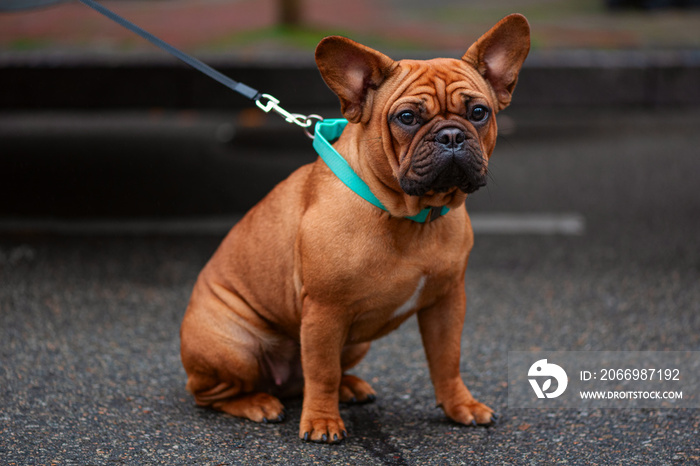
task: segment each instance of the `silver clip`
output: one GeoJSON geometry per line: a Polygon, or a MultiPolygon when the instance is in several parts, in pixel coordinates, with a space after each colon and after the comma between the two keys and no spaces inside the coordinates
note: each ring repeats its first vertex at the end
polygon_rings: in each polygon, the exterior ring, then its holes
{"type": "Polygon", "coordinates": [[[318,115],[307,115],[291,113],[279,106],[279,100],[268,94],[262,94],[259,99],[255,100],[255,104],[262,110],[267,113],[273,111],[284,117],[286,122],[295,124],[303,128],[306,135],[312,139],[313,139],[313,135],[309,130],[313,123],[313,120],[322,121],[322,117],[318,115]],[[266,102],[262,103],[262,99],[266,99],[266,102]]]}

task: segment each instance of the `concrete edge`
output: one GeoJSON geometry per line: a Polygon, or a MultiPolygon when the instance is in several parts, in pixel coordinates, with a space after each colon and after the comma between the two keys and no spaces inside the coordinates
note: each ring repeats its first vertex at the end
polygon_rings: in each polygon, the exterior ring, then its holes
{"type": "MultiPolygon", "coordinates": [[[[13,91],[0,93],[0,110],[126,108],[171,108],[236,109],[248,107],[250,102],[166,54],[106,55],[10,53],[0,56],[0,87],[13,91]]],[[[700,106],[700,50],[648,51],[607,51],[576,50],[533,52],[526,62],[518,84],[516,104],[521,106],[668,105],[700,106]]],[[[311,58],[261,56],[254,59],[243,59],[234,55],[213,55],[199,58],[228,75],[261,91],[273,94],[286,104],[298,107],[337,107],[336,97],[325,86],[311,58]]]]}

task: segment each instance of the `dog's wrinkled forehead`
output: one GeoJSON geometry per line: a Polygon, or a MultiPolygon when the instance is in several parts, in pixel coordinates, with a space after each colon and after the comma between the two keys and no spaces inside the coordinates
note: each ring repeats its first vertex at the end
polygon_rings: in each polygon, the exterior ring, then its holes
{"type": "Polygon", "coordinates": [[[398,62],[401,72],[398,77],[401,82],[391,99],[394,108],[403,104],[412,104],[420,106],[421,111],[428,113],[462,113],[467,101],[476,98],[483,99],[490,102],[494,97],[492,89],[479,73],[463,61],[454,59],[439,58],[425,61],[413,60],[403,60],[398,62]]]}

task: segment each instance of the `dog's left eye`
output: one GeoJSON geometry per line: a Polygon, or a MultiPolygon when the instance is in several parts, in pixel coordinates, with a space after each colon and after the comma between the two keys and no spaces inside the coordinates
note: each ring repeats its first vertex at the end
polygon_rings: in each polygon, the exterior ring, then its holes
{"type": "Polygon", "coordinates": [[[474,122],[478,122],[482,121],[486,119],[488,115],[488,108],[482,105],[477,105],[472,108],[469,117],[469,119],[474,122]]]}
{"type": "Polygon", "coordinates": [[[405,112],[401,112],[398,116],[399,121],[405,125],[410,126],[416,123],[416,117],[413,112],[409,111],[403,111],[405,112]]]}

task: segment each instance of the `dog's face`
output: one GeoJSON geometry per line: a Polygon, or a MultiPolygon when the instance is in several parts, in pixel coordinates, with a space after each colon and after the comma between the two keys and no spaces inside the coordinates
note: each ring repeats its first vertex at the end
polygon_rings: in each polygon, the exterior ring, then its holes
{"type": "Polygon", "coordinates": [[[486,184],[489,157],[495,146],[497,131],[495,114],[508,105],[522,64],[529,50],[529,24],[521,15],[512,15],[505,18],[473,44],[461,60],[443,58],[424,61],[410,60],[394,61],[379,52],[341,37],[326,38],[317,47],[316,60],[324,80],[339,97],[343,114],[350,122],[364,124],[369,135],[377,134],[382,143],[371,146],[382,150],[367,150],[374,173],[385,174],[385,184],[390,177],[401,191],[410,196],[440,198],[432,205],[463,201],[464,197],[486,184]]]}
{"type": "Polygon", "coordinates": [[[407,71],[403,81],[413,83],[404,87],[396,100],[390,103],[386,115],[392,141],[391,149],[398,166],[397,178],[402,189],[407,195],[416,196],[433,195],[458,190],[470,194],[486,184],[488,158],[494,146],[497,132],[494,115],[495,105],[490,90],[483,79],[463,61],[457,60],[439,59],[423,62],[419,61],[401,62],[400,67],[407,71]]]}

